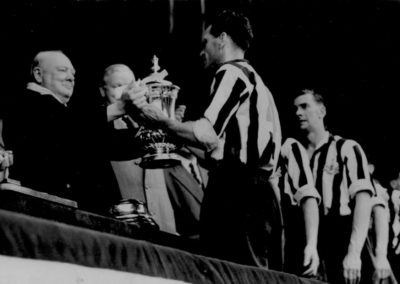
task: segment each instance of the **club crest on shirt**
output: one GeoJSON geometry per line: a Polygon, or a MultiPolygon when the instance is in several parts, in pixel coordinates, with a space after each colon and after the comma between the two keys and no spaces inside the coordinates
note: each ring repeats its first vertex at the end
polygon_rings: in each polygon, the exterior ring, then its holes
{"type": "Polygon", "coordinates": [[[339,165],[336,160],[333,160],[329,162],[325,165],[324,170],[326,172],[331,175],[337,175],[335,174],[339,173],[339,165]]]}

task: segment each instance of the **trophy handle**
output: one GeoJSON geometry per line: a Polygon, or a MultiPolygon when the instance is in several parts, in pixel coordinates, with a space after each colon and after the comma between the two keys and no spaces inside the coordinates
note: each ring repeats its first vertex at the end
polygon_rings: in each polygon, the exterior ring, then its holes
{"type": "Polygon", "coordinates": [[[172,100],[170,105],[169,108],[170,119],[173,120],[175,120],[176,119],[175,114],[175,110],[176,98],[172,97],[171,96],[171,100],[172,100]]]}
{"type": "Polygon", "coordinates": [[[172,86],[171,87],[171,103],[169,107],[169,111],[170,117],[172,120],[176,120],[175,114],[176,106],[176,102],[179,88],[178,88],[174,85],[172,86]]]}

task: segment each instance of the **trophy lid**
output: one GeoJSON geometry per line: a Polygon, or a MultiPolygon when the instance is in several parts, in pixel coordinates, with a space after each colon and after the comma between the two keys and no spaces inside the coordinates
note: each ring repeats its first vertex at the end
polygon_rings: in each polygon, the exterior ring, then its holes
{"type": "Polygon", "coordinates": [[[155,54],[152,59],[152,61],[153,65],[151,69],[152,69],[153,73],[143,79],[142,82],[146,84],[167,85],[172,85],[172,82],[163,79],[168,75],[168,73],[165,69],[160,72],[158,71],[161,69],[158,63],[159,59],[155,54]]]}

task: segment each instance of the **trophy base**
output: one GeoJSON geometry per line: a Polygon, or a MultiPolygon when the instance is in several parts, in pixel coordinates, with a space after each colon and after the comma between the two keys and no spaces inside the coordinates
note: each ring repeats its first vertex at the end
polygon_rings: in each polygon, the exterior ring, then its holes
{"type": "Polygon", "coordinates": [[[167,168],[176,166],[180,164],[181,163],[179,158],[177,154],[171,153],[164,153],[160,154],[151,154],[146,156],[142,158],[141,163],[140,161],[139,166],[146,169],[150,169],[167,168]]]}

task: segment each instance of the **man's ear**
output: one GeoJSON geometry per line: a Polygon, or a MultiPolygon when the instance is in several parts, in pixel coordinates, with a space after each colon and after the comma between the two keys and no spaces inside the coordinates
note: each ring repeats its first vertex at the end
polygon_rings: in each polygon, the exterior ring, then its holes
{"type": "Polygon", "coordinates": [[[42,71],[40,67],[35,67],[32,72],[33,76],[37,83],[38,82],[40,85],[43,81],[42,74],[42,71]]]}
{"type": "Polygon", "coordinates": [[[218,38],[219,40],[219,47],[222,48],[224,47],[227,41],[229,36],[228,35],[226,32],[222,32],[219,36],[218,38]]]}
{"type": "Polygon", "coordinates": [[[327,113],[326,108],[324,105],[321,105],[320,112],[323,119],[325,117],[327,113]]]}
{"type": "Polygon", "coordinates": [[[105,98],[106,96],[105,92],[103,87],[99,87],[99,90],[102,97],[105,98]]]}

